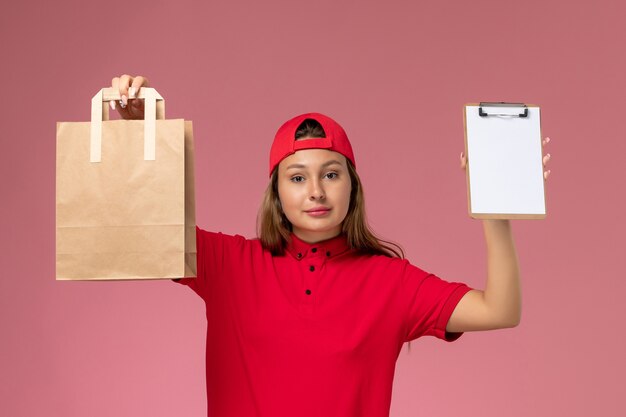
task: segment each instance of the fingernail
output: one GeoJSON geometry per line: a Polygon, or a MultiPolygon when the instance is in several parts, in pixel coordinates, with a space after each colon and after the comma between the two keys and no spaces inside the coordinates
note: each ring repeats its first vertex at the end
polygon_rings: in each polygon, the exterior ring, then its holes
{"type": "Polygon", "coordinates": [[[549,158],[551,158],[551,156],[549,152],[546,156],[549,158]]]}
{"type": "Polygon", "coordinates": [[[128,100],[127,96],[123,95],[122,94],[122,99],[123,107],[125,107],[127,103],[128,100]]]}
{"type": "Polygon", "coordinates": [[[115,100],[109,102],[110,106],[111,109],[114,110],[115,110],[116,105],[115,104],[115,100]]]}
{"type": "Polygon", "coordinates": [[[126,108],[126,104],[122,101],[120,101],[120,106],[122,109],[126,108]]]}
{"type": "Polygon", "coordinates": [[[549,143],[550,142],[550,138],[548,137],[546,137],[546,143],[549,143]]]}
{"type": "Polygon", "coordinates": [[[129,92],[129,97],[131,98],[135,98],[135,87],[130,87],[129,92]]]}

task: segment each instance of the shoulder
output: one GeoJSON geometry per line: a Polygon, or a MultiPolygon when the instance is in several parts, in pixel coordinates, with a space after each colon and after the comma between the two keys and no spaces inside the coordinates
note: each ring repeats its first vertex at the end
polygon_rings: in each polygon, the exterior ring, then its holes
{"type": "Polygon", "coordinates": [[[395,257],[390,257],[383,255],[361,254],[357,252],[352,252],[350,258],[352,259],[363,268],[376,272],[389,278],[394,277],[400,279],[423,279],[431,274],[416,266],[406,259],[395,257]]]}

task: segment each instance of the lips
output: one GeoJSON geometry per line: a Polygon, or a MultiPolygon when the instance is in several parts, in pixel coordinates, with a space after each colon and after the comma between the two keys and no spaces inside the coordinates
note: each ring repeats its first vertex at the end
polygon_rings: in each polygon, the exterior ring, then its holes
{"type": "Polygon", "coordinates": [[[322,216],[326,214],[330,211],[330,208],[323,206],[319,206],[308,210],[305,210],[306,213],[313,216],[322,216]]]}

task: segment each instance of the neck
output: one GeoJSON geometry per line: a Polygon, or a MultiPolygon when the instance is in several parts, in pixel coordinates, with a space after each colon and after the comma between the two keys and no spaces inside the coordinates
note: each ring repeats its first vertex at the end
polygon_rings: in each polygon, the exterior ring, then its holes
{"type": "Polygon", "coordinates": [[[315,244],[316,243],[334,238],[341,234],[341,229],[337,228],[332,230],[320,232],[314,231],[316,232],[307,231],[296,229],[293,230],[294,235],[304,242],[311,244],[315,244]]]}

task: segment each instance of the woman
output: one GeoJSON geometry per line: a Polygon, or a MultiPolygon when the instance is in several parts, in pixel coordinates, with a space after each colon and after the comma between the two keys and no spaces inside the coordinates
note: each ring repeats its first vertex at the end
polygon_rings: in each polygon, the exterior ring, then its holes
{"type": "MultiPolygon", "coordinates": [[[[270,180],[259,216],[259,239],[250,240],[197,229],[198,278],[178,281],[193,289],[206,303],[207,329],[207,392],[209,416],[388,416],[395,363],[404,342],[429,334],[448,341],[456,340],[462,332],[513,327],[520,321],[521,301],[518,264],[509,222],[505,220],[483,220],[487,249],[488,275],[485,290],[473,290],[463,284],[446,282],[410,264],[395,245],[379,240],[369,229],[365,220],[363,195],[350,142],[341,126],[329,117],[314,112],[290,119],[278,130],[270,152],[270,180]]],[[[143,118],[142,101],[132,99],[142,86],[148,86],[146,78],[125,76],[113,79],[113,87],[120,91],[122,100],[117,106],[123,118],[143,118]]]]}

